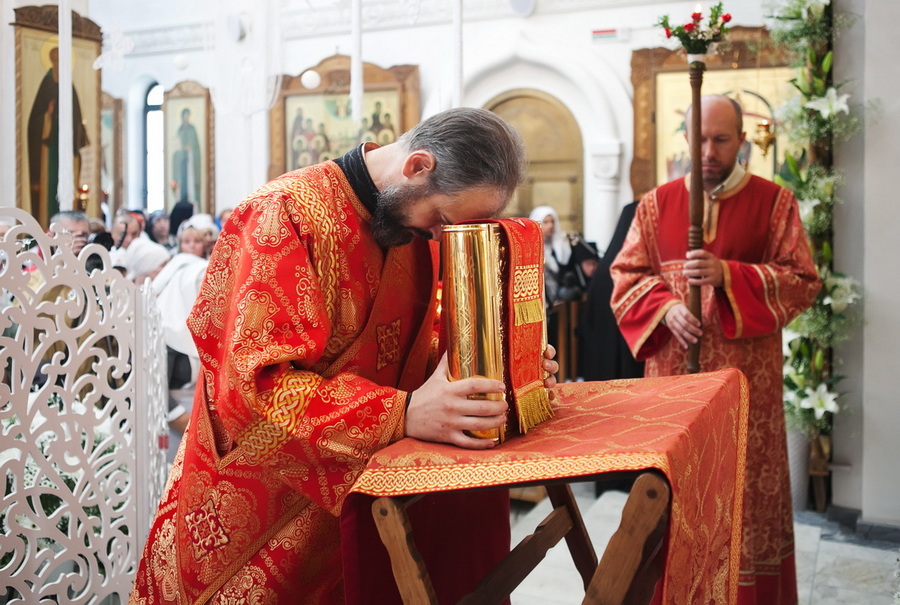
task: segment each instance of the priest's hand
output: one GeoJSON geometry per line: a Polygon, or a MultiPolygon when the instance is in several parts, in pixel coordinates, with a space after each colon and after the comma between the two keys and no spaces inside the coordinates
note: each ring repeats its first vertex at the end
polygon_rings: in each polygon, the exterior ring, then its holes
{"type": "Polygon", "coordinates": [[[448,359],[445,353],[435,371],[423,385],[412,393],[406,413],[405,432],[407,436],[427,441],[447,443],[470,449],[488,449],[495,445],[493,440],[468,436],[465,431],[479,431],[497,428],[506,423],[507,402],[470,398],[486,393],[504,393],[505,385],[497,380],[477,377],[454,381],[449,380],[448,359]]]}
{"type": "Polygon", "coordinates": [[[686,255],[686,261],[682,271],[690,286],[710,285],[716,287],[721,287],[724,283],[724,272],[721,261],[715,255],[708,251],[701,249],[689,250],[686,255]]]}
{"type": "Polygon", "coordinates": [[[548,389],[549,397],[552,400],[556,398],[555,387],[557,383],[555,375],[559,370],[559,364],[554,360],[556,353],[554,346],[548,344],[548,345],[544,352],[543,369],[549,374],[544,380],[544,386],[548,389]]]}
{"type": "Polygon", "coordinates": [[[687,349],[689,345],[697,342],[702,335],[702,326],[700,320],[693,315],[685,304],[679,302],[668,310],[663,321],[672,333],[683,349],[687,349]]]}

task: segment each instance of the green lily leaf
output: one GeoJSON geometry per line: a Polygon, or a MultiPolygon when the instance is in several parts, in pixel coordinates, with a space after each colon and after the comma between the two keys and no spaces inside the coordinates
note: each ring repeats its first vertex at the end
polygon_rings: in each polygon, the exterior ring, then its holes
{"type": "Polygon", "coordinates": [[[822,68],[821,66],[823,76],[827,75],[830,71],[833,63],[833,51],[828,51],[822,60],[822,68]]]}

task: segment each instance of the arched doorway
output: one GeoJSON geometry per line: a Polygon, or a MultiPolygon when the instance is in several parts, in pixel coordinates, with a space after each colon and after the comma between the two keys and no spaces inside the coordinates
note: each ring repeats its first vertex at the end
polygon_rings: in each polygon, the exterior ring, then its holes
{"type": "Polygon", "coordinates": [[[556,209],[559,216],[562,229],[567,232],[583,233],[583,149],[581,133],[577,123],[569,109],[555,97],[537,90],[525,89],[515,89],[497,96],[486,104],[486,108],[501,116],[519,131],[525,141],[529,162],[527,182],[517,192],[505,213],[509,216],[528,216],[532,208],[541,205],[549,205],[556,209]]]}

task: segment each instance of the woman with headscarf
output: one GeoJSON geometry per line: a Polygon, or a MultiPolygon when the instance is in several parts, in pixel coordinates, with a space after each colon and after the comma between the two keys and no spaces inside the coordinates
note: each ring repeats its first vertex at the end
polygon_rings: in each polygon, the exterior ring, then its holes
{"type": "Polygon", "coordinates": [[[551,206],[543,205],[534,208],[530,214],[530,218],[541,224],[544,237],[544,272],[546,303],[548,308],[552,307],[559,299],[559,292],[563,277],[571,268],[571,262],[572,250],[567,236],[560,228],[557,212],[551,206]]]}
{"type": "Polygon", "coordinates": [[[177,243],[175,237],[170,234],[170,221],[169,216],[165,210],[157,210],[150,213],[147,220],[145,231],[151,240],[163,246],[174,253],[178,251],[175,250],[177,243]]]}
{"type": "Polygon", "coordinates": [[[560,352],[560,380],[571,378],[570,374],[575,372],[567,370],[567,363],[569,346],[568,313],[568,305],[558,303],[564,300],[560,294],[565,294],[564,282],[568,278],[574,278],[572,270],[572,250],[567,236],[560,227],[557,212],[550,206],[543,205],[533,208],[529,217],[541,225],[544,238],[544,284],[548,342],[560,352]]]}

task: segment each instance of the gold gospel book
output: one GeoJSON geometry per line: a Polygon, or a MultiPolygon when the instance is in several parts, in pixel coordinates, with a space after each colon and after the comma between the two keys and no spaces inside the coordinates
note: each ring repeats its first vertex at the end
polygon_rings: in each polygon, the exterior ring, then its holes
{"type": "Polygon", "coordinates": [[[450,378],[454,380],[480,376],[501,380],[507,385],[507,392],[484,394],[484,398],[506,400],[510,410],[506,425],[495,430],[473,432],[474,436],[503,442],[509,433],[523,433],[552,416],[548,391],[544,386],[543,353],[547,345],[543,282],[543,238],[538,224],[528,219],[496,219],[491,221],[466,223],[445,226],[442,235],[443,288],[442,293],[442,323],[447,346],[450,378]]]}

